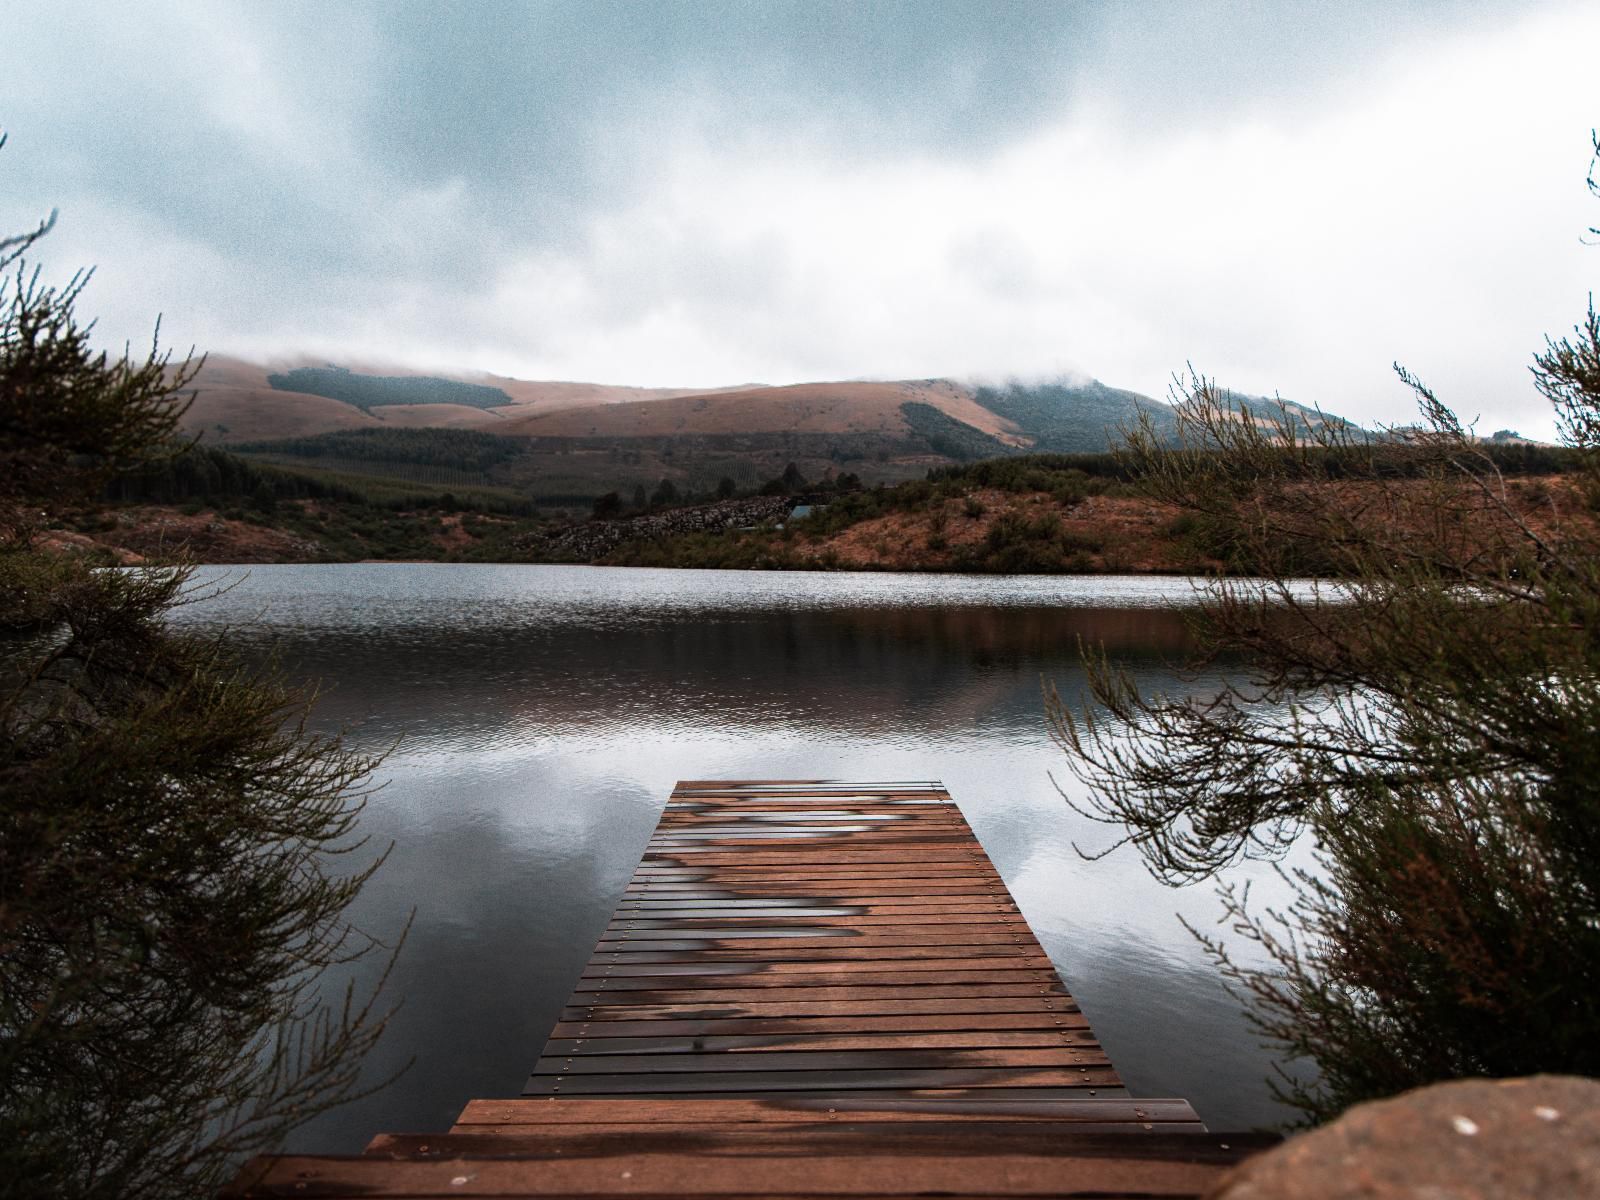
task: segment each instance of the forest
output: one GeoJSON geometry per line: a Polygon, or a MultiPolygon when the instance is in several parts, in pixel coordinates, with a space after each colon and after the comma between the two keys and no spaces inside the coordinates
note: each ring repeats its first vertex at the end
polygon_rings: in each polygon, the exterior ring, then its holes
{"type": "Polygon", "coordinates": [[[300,368],[267,376],[269,384],[276,389],[318,395],[348,403],[364,410],[388,405],[454,404],[489,410],[512,402],[510,396],[498,388],[427,376],[378,376],[354,373],[345,368],[331,366],[320,368],[300,368]]]}

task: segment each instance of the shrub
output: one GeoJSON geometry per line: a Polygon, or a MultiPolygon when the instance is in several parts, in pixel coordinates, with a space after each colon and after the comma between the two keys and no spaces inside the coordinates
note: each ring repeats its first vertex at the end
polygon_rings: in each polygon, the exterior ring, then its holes
{"type": "MultiPolygon", "coordinates": [[[[245,1154],[273,1147],[287,1131],[355,1092],[358,1057],[383,1028],[367,1002],[350,995],[324,1005],[315,992],[322,968],[362,954],[369,944],[342,915],[374,867],[339,871],[340,856],[358,850],[359,785],[374,763],[303,730],[303,699],[279,682],[242,671],[219,641],[178,633],[165,617],[191,594],[183,570],[97,570],[79,560],[54,560],[33,545],[39,508],[89,500],[111,476],[168,445],[194,364],[173,367],[153,350],[143,362],[95,354],[74,313],[83,277],[59,292],[22,273],[11,290],[0,284],[0,460],[14,469],[0,472],[0,625],[39,631],[7,642],[0,685],[0,1188],[42,1196],[209,1196],[245,1154]]],[[[0,270],[20,246],[0,240],[0,270]]]]}
{"type": "MultiPolygon", "coordinates": [[[[1218,686],[1211,675],[1201,700],[1142,694],[1133,679],[1098,658],[1089,663],[1095,707],[1072,712],[1050,693],[1051,726],[1092,795],[1083,810],[1122,829],[1156,875],[1176,883],[1213,877],[1241,858],[1279,855],[1304,836],[1316,866],[1285,872],[1295,899],[1279,912],[1254,911],[1244,890],[1223,886],[1228,925],[1258,952],[1242,963],[1219,937],[1202,937],[1265,1035],[1285,1054],[1315,1064],[1316,1082],[1279,1081],[1282,1096],[1317,1121],[1351,1104],[1456,1076],[1600,1072],[1600,639],[1600,523],[1570,502],[1551,525],[1527,523],[1495,461],[1427,387],[1400,370],[1418,399],[1422,424],[1404,440],[1382,443],[1341,427],[1308,428],[1283,412],[1266,427],[1237,419],[1238,403],[1209,380],[1193,376],[1177,398],[1184,445],[1169,454],[1150,427],[1133,436],[1127,458],[1145,494],[1179,507],[1265,577],[1265,583],[1219,583],[1206,600],[1204,662],[1241,654],[1253,664],[1250,678],[1218,686]],[[1308,598],[1294,583],[1308,563],[1327,564],[1341,579],[1330,595],[1308,598]]],[[[1600,485],[1600,324],[1591,302],[1585,321],[1535,356],[1535,379],[1590,484],[1600,485]]]]}

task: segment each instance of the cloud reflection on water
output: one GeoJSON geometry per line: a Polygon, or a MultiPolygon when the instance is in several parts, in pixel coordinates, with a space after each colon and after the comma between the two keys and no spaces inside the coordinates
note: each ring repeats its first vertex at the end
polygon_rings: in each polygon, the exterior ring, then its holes
{"type": "Polygon", "coordinates": [[[1064,764],[1045,734],[1039,683],[1048,676],[1069,696],[1081,686],[1077,643],[1102,644],[1149,688],[1180,686],[1168,665],[1188,648],[1186,580],[1005,580],[925,576],[797,575],[391,565],[254,568],[229,595],[185,611],[182,620],[232,624],[245,645],[326,686],[315,719],[373,750],[398,741],[364,821],[376,845],[395,843],[394,855],[360,900],[358,917],[379,933],[394,933],[414,906],[417,918],[393,985],[405,1005],[371,1068],[376,1075],[414,1053],[418,1062],[399,1084],[304,1131],[297,1147],[355,1151],[374,1130],[440,1128],[471,1095],[515,1094],[637,860],[671,785],[679,778],[804,777],[943,779],[1137,1095],[1185,1094],[1215,1128],[1275,1120],[1262,1080],[1269,1067],[1174,912],[1205,925],[1218,911],[1209,889],[1169,890],[1152,881],[1132,852],[1085,863],[1071,844],[1105,845],[1108,833],[1071,813],[1048,778],[1064,764]]]}

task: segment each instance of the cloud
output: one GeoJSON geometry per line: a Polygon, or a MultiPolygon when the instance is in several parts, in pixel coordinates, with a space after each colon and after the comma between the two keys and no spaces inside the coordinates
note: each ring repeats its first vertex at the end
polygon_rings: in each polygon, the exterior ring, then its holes
{"type": "Polygon", "coordinates": [[[827,144],[792,139],[726,149],[691,135],[658,154],[666,166],[633,204],[594,218],[579,249],[530,255],[504,270],[472,318],[482,328],[505,318],[531,333],[519,370],[709,382],[750,377],[1042,373],[1079,366],[1111,381],[1160,393],[1168,374],[1189,361],[1247,391],[1282,393],[1370,419],[1405,417],[1410,402],[1388,369],[1402,358],[1465,410],[1532,426],[1545,418],[1524,369],[1544,330],[1561,330],[1577,315],[1596,260],[1577,240],[1588,214],[1581,180],[1587,157],[1585,44],[1600,26],[1573,29],[1570,14],[1552,14],[1509,31],[1464,36],[1422,60],[1397,53],[1339,80],[1315,115],[1242,112],[1235,120],[1173,136],[1143,134],[1115,110],[1087,108],[973,162],[924,157],[862,164],[831,153],[827,144]]]}
{"type": "Polygon", "coordinates": [[[59,203],[50,264],[101,264],[87,303],[110,338],[144,337],[158,308],[179,343],[258,355],[305,350],[331,357],[479,367],[524,376],[696,384],[833,377],[1087,373],[1158,395],[1187,360],[1243,390],[1282,394],[1366,419],[1404,417],[1408,400],[1388,370],[1399,357],[1471,417],[1548,432],[1548,415],[1525,377],[1530,351],[1577,318],[1600,256],[1577,238],[1595,219],[1581,184],[1599,106],[1587,49],[1600,41],[1600,16],[1586,6],[1251,10],[1130,6],[851,5],[238,7],[173,5],[152,9],[34,10],[0,64],[23,100],[6,116],[15,138],[1,159],[0,227],[18,227],[59,203]]]}

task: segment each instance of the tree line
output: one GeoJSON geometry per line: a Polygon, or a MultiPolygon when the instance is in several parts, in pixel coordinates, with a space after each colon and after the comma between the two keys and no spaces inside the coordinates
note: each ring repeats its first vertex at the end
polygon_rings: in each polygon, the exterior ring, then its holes
{"type": "Polygon", "coordinates": [[[268,384],[276,389],[317,395],[347,403],[364,410],[387,405],[452,404],[488,409],[512,404],[511,397],[501,389],[442,378],[421,376],[375,376],[352,372],[346,368],[330,366],[318,368],[302,368],[268,375],[268,384]]]}
{"type": "Polygon", "coordinates": [[[511,461],[525,453],[528,441],[478,431],[434,427],[412,428],[385,427],[337,431],[313,436],[275,439],[238,444],[231,448],[235,454],[272,454],[311,459],[322,458],[371,461],[377,463],[406,463],[484,472],[511,461]]]}

